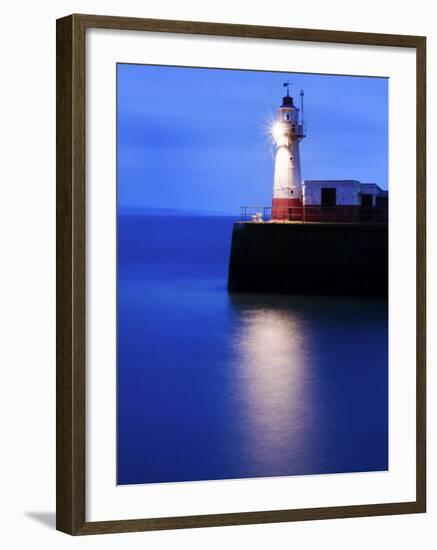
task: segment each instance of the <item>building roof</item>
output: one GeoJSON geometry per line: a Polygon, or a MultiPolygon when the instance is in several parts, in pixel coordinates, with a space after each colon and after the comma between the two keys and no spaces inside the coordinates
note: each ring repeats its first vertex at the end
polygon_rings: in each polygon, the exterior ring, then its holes
{"type": "Polygon", "coordinates": [[[373,189],[380,195],[384,193],[388,194],[387,192],[383,190],[375,183],[360,183],[361,191],[369,191],[372,189],[373,189]]]}
{"type": "Polygon", "coordinates": [[[360,185],[360,182],[357,180],[303,180],[305,185],[309,184],[309,185],[313,184],[317,185],[324,184],[336,185],[349,184],[356,184],[360,185]]]}

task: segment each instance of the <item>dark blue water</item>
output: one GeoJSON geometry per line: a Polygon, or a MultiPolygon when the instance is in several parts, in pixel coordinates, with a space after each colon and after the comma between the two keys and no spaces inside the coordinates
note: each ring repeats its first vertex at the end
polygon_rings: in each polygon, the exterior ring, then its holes
{"type": "Polygon", "coordinates": [[[233,219],[227,217],[153,216],[119,216],[118,297],[118,484],[124,484],[384,470],[388,467],[388,339],[387,306],[386,301],[348,298],[241,294],[229,295],[225,289],[233,219]]]}

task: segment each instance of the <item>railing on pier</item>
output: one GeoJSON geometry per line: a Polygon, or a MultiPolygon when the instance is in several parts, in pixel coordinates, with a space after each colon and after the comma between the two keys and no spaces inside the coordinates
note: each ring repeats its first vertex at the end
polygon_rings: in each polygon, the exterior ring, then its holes
{"type": "Polygon", "coordinates": [[[348,206],[336,206],[332,207],[316,206],[280,207],[262,206],[241,206],[241,220],[245,222],[251,222],[255,223],[270,222],[284,223],[288,222],[309,223],[388,223],[388,208],[374,207],[348,206]]]}

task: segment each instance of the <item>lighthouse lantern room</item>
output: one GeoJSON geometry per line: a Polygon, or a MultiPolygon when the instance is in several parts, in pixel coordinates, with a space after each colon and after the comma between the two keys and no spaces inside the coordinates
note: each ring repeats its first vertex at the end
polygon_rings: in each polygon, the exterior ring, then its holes
{"type": "Polygon", "coordinates": [[[277,110],[277,117],[272,129],[272,136],[276,146],[274,176],[272,208],[272,220],[290,219],[295,211],[297,217],[301,216],[302,196],[301,173],[299,143],[305,137],[303,117],[303,90],[300,94],[301,100],[301,110],[295,106],[289,92],[290,82],[286,82],[287,93],[283,100],[282,104],[277,110]]]}

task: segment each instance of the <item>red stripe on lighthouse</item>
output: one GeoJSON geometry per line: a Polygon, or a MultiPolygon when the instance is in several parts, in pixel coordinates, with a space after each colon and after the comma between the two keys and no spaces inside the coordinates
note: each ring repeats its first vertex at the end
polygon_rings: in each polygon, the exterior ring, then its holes
{"type": "Polygon", "coordinates": [[[303,210],[302,203],[301,199],[291,198],[272,198],[272,212],[271,219],[275,221],[298,221],[302,220],[303,216],[303,210]]]}

